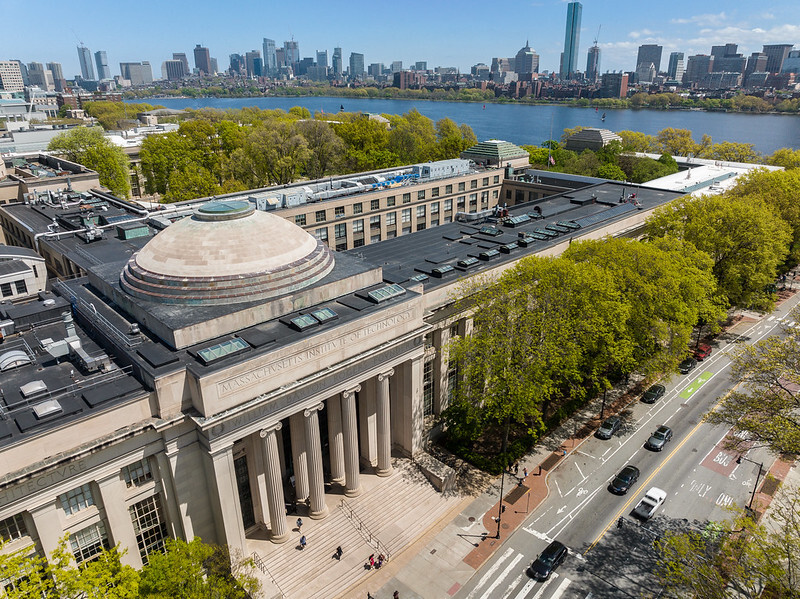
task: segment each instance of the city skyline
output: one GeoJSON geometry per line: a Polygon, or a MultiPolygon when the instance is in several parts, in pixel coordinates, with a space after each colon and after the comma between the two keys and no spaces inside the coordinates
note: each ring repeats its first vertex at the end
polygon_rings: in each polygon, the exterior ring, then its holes
{"type": "MultiPolygon", "coordinates": [[[[334,47],[341,47],[346,58],[353,52],[365,55],[365,64],[401,60],[405,69],[417,61],[427,61],[429,67],[457,67],[465,73],[476,63],[490,64],[493,57],[514,56],[527,40],[540,57],[540,71],[558,71],[564,40],[564,31],[568,2],[561,0],[531,2],[517,9],[518,19],[487,19],[479,16],[486,12],[485,3],[466,0],[456,12],[443,3],[408,2],[401,16],[389,6],[369,4],[361,0],[350,3],[347,11],[329,12],[321,2],[310,2],[301,15],[286,6],[270,6],[269,19],[241,19],[241,11],[230,5],[224,13],[214,15],[215,30],[209,30],[207,20],[216,5],[201,0],[190,4],[182,0],[172,3],[166,13],[162,5],[146,2],[144,7],[162,18],[126,23],[124,36],[114,24],[121,23],[120,16],[94,0],[82,2],[83,10],[60,15],[59,19],[42,20],[34,37],[14,27],[4,38],[2,59],[19,59],[25,62],[61,62],[67,79],[81,73],[76,48],[80,41],[93,52],[106,51],[112,72],[116,76],[119,63],[149,61],[158,75],[162,61],[171,59],[174,52],[190,53],[197,44],[207,47],[222,69],[227,68],[228,55],[261,48],[263,37],[274,39],[279,47],[292,38],[298,43],[300,58],[316,56],[316,50],[332,52],[334,47]],[[325,19],[306,18],[319,10],[325,10],[325,19]],[[175,27],[174,19],[180,19],[180,27],[175,27]],[[361,20],[352,15],[367,15],[361,20]]],[[[781,43],[800,45],[800,4],[778,0],[768,8],[741,6],[720,12],[710,1],[677,0],[667,5],[646,6],[626,0],[619,2],[585,0],[583,6],[577,66],[581,71],[586,67],[586,55],[599,29],[600,71],[635,70],[638,46],[649,43],[664,46],[664,57],[677,50],[686,56],[709,53],[711,45],[735,42],[744,55],[761,50],[762,44],[781,43]]]]}

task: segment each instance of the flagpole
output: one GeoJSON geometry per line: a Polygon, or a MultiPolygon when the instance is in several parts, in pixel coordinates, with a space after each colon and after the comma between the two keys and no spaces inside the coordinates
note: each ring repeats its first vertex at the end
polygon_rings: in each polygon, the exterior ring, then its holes
{"type": "Polygon", "coordinates": [[[551,120],[550,135],[548,141],[548,163],[547,167],[548,171],[553,162],[552,155],[552,141],[553,119],[553,114],[551,114],[551,120]]]}

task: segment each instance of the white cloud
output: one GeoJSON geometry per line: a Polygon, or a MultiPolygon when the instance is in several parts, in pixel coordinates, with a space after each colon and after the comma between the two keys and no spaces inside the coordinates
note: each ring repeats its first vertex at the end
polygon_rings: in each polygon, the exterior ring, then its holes
{"type": "Polygon", "coordinates": [[[702,26],[714,26],[719,25],[721,21],[725,21],[727,18],[725,11],[717,14],[708,14],[696,15],[686,18],[682,18],[672,19],[670,22],[674,24],[694,24],[702,26]]]}

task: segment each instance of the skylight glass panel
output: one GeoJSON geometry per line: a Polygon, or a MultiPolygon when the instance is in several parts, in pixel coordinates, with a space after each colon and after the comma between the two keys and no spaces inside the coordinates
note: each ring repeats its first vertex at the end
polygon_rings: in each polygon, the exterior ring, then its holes
{"type": "Polygon", "coordinates": [[[304,314],[293,318],[290,321],[295,328],[300,331],[303,331],[319,324],[319,321],[315,317],[310,314],[304,314]]]}
{"type": "Polygon", "coordinates": [[[330,308],[325,307],[317,310],[311,311],[311,315],[317,320],[321,323],[324,323],[338,318],[338,314],[330,308]]]}
{"type": "Polygon", "coordinates": [[[248,348],[250,347],[245,341],[239,338],[233,338],[219,344],[198,351],[198,356],[207,364],[248,348]]]}

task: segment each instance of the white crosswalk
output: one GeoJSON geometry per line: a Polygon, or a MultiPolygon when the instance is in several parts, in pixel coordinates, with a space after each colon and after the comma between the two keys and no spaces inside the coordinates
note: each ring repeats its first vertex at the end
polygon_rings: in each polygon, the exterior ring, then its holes
{"type": "Polygon", "coordinates": [[[511,548],[507,548],[497,561],[485,572],[474,589],[469,594],[467,599],[560,599],[571,583],[571,580],[561,575],[557,572],[553,573],[547,581],[537,582],[530,578],[525,570],[529,564],[530,558],[511,548]]]}

